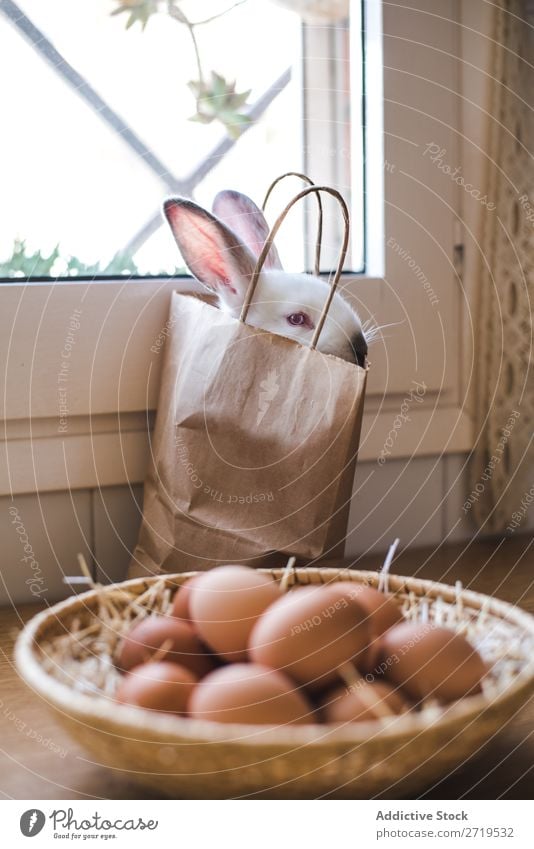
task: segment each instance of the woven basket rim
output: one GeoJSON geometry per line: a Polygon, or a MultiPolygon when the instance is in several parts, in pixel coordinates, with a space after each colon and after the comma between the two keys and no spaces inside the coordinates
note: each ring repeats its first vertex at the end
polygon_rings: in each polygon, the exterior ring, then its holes
{"type": "MultiPolygon", "coordinates": [[[[438,716],[431,710],[384,719],[343,725],[314,724],[285,727],[219,723],[165,714],[156,714],[139,708],[118,704],[110,698],[77,692],[44,670],[35,652],[35,647],[50,625],[67,619],[80,608],[91,609],[101,593],[137,590],[141,592],[162,578],[167,586],[178,586],[198,572],[183,573],[133,579],[90,590],[60,602],[39,613],[28,622],[17,638],[14,655],[17,670],[27,685],[57,711],[84,723],[108,726],[110,735],[118,728],[123,738],[126,731],[132,740],[154,741],[162,745],[170,743],[233,743],[245,746],[275,748],[304,745],[320,746],[357,745],[365,743],[371,734],[401,742],[426,730],[446,727],[460,721],[475,721],[487,712],[498,712],[509,701],[526,700],[534,691],[534,656],[530,659],[508,687],[491,699],[483,695],[472,696],[454,703],[438,716]]],[[[395,575],[389,575],[389,592],[405,591],[432,598],[440,595],[445,601],[456,599],[459,595],[467,608],[480,609],[484,606],[489,612],[522,628],[534,638],[534,616],[518,607],[490,596],[429,580],[395,575]]],[[[294,578],[305,579],[317,574],[330,580],[348,579],[358,583],[378,584],[379,572],[329,567],[304,567],[293,570],[294,578]]],[[[284,569],[259,569],[280,580],[284,569]]]]}

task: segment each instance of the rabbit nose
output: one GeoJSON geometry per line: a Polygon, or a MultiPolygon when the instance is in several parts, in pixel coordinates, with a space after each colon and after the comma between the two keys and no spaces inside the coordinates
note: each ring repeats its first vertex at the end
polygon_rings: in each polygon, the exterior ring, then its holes
{"type": "Polygon", "coordinates": [[[357,364],[363,368],[365,365],[368,352],[368,346],[363,333],[358,333],[351,341],[351,347],[357,364]]]}

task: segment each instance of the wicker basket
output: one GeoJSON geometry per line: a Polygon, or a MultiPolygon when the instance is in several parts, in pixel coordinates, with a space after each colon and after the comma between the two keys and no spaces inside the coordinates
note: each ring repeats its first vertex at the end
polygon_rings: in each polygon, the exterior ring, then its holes
{"type": "MultiPolygon", "coordinates": [[[[282,728],[218,724],[144,711],[115,703],[112,696],[117,679],[110,650],[135,618],[168,608],[173,592],[192,573],[151,579],[138,579],[93,590],[63,602],[33,618],[18,638],[15,653],[18,670],[29,686],[53,708],[60,723],[103,764],[127,773],[129,778],[151,786],[165,796],[192,798],[264,797],[301,798],[333,797],[369,798],[381,792],[391,798],[407,798],[456,767],[509,721],[534,690],[534,617],[503,602],[476,593],[428,581],[390,576],[385,590],[396,598],[409,619],[440,622],[465,633],[492,666],[482,695],[470,697],[444,708],[430,703],[419,712],[376,721],[342,726],[314,725],[282,728]]],[[[381,578],[377,573],[329,569],[295,569],[289,583],[320,583],[341,579],[377,586],[381,578]]],[[[279,581],[284,570],[269,571],[279,581]]]]}

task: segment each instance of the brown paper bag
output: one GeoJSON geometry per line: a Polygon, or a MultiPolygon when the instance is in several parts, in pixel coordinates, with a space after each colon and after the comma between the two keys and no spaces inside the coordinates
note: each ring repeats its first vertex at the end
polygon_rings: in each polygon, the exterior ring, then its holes
{"type": "MultiPolygon", "coordinates": [[[[367,369],[246,324],[194,296],[173,293],[156,423],[151,452],[151,461],[145,485],[142,525],[129,576],[206,569],[221,563],[244,563],[255,566],[278,564],[292,554],[302,563],[326,556],[342,556],[360,434],[367,369]]],[[[262,261],[261,256],[255,274],[257,280],[262,261]]],[[[276,224],[269,238],[275,238],[276,224]]]]}

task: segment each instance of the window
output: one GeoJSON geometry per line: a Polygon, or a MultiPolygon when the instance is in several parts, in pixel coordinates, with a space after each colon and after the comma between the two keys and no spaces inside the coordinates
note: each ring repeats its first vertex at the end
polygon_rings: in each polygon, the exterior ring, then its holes
{"type": "MultiPolygon", "coordinates": [[[[168,16],[163,0],[143,30],[139,21],[126,30],[127,14],[110,15],[122,0],[59,0],[45,4],[40,0],[6,0],[0,6],[0,75],[11,82],[0,91],[2,113],[10,118],[10,132],[3,134],[0,167],[2,201],[0,212],[0,277],[34,277],[174,274],[184,270],[175,245],[161,219],[161,201],[169,194],[187,194],[208,207],[218,189],[231,186],[247,193],[260,203],[271,179],[288,170],[306,170],[318,181],[336,185],[354,209],[353,248],[346,268],[363,270],[363,187],[361,53],[353,54],[351,67],[349,27],[346,21],[336,26],[303,24],[300,15],[270,0],[204,0],[175,0],[192,21],[215,18],[195,29],[202,66],[198,71],[189,28],[168,16]],[[238,93],[251,90],[245,104],[236,102],[235,113],[252,115],[252,124],[237,138],[230,138],[221,122],[200,123],[189,120],[195,110],[195,99],[187,83],[201,76],[211,86],[211,70],[236,83],[238,93]]],[[[279,238],[279,251],[288,269],[312,268],[316,212],[310,203],[292,212],[279,238]]],[[[339,210],[328,202],[322,269],[335,266],[340,234],[339,210]]],[[[278,188],[268,212],[279,210],[299,184],[278,188]]]]}
{"type": "MultiPolygon", "coordinates": [[[[39,55],[5,13],[16,8],[26,16],[179,178],[205,159],[214,168],[200,180],[195,197],[205,204],[222,185],[235,186],[260,200],[270,178],[289,168],[304,167],[314,179],[336,184],[351,202],[353,242],[349,269],[363,272],[344,275],[343,286],[363,317],[390,326],[372,349],[360,460],[376,459],[415,380],[426,387],[423,400],[410,408],[411,425],[402,428],[395,449],[397,456],[467,451],[471,436],[463,398],[471,370],[462,325],[470,321],[469,304],[458,263],[463,198],[461,189],[424,151],[438,142],[451,169],[464,164],[466,142],[462,140],[461,93],[465,70],[459,24],[463,7],[454,0],[434,0],[413,4],[367,0],[351,2],[351,28],[303,25],[298,16],[272,0],[249,0],[216,23],[230,32],[241,16],[253,14],[256,32],[265,15],[274,22],[275,38],[242,45],[247,67],[225,47],[206,55],[217,70],[238,77],[238,90],[254,87],[249,100],[254,103],[291,64],[292,78],[265,111],[262,120],[232,145],[219,123],[197,126],[187,121],[195,106],[183,84],[195,74],[189,63],[180,80],[176,41],[184,53],[191,48],[182,30],[152,19],[143,33],[137,25],[126,33],[122,16],[108,17],[115,0],[59,0],[45,4],[38,0],[0,0],[0,73],[10,81],[0,92],[4,113],[12,117],[1,143],[0,261],[11,249],[14,236],[28,239],[29,250],[50,250],[56,244],[86,262],[106,262],[154,220],[168,188],[39,55]],[[104,180],[93,164],[109,158],[114,165],[104,180]],[[208,153],[223,139],[228,150],[212,162],[208,153]],[[179,88],[184,98],[183,112],[171,108],[179,88]],[[181,129],[197,141],[181,151],[181,129]],[[46,167],[45,146],[57,157],[54,167],[46,167]],[[42,80],[43,93],[37,98],[32,81],[42,80]]],[[[192,287],[192,281],[158,275],[181,264],[172,239],[161,226],[134,253],[140,272],[156,272],[157,277],[116,276],[114,280],[26,281],[13,279],[0,286],[0,361],[5,363],[3,392],[8,468],[0,478],[0,493],[119,484],[143,480],[147,447],[147,412],[156,409],[161,358],[151,350],[166,324],[171,290],[192,287]],[[81,311],[73,343],[68,388],[69,432],[58,432],[61,355],[76,310],[81,311]]],[[[315,211],[310,203],[309,214],[297,213],[283,230],[282,254],[292,267],[312,266],[315,211]]],[[[338,242],[335,231],[326,231],[323,254],[324,268],[330,269],[338,242]]],[[[294,182],[272,200],[276,208],[295,189],[294,182]]]]}

